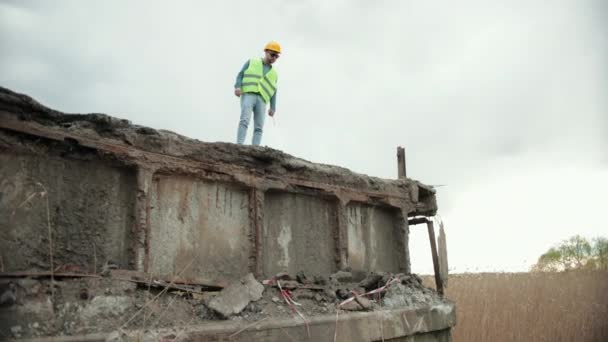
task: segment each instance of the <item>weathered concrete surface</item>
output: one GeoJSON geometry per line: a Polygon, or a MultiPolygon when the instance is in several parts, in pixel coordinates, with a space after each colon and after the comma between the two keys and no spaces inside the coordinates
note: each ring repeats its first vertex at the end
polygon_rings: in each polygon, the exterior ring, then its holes
{"type": "MultiPolygon", "coordinates": [[[[422,342],[451,342],[451,338],[449,328],[456,324],[455,309],[451,304],[439,307],[426,307],[415,310],[407,309],[372,312],[354,312],[339,314],[337,322],[335,314],[310,318],[308,322],[309,329],[306,328],[306,324],[298,317],[261,321],[248,327],[234,322],[213,323],[195,326],[191,326],[186,329],[181,329],[183,339],[190,341],[263,341],[268,342],[291,341],[334,341],[347,342],[393,341],[422,342]]],[[[171,333],[171,331],[158,331],[155,336],[163,336],[171,333]]]]}
{"type": "MultiPolygon", "coordinates": [[[[77,337],[54,337],[53,340],[58,342],[80,340],[85,341],[123,341],[136,340],[137,336],[146,340],[157,340],[165,336],[178,336],[184,341],[216,342],[225,341],[247,342],[252,341],[278,342],[289,341],[334,341],[345,342],[395,341],[402,342],[452,342],[449,328],[454,326],[456,321],[454,306],[447,306],[442,308],[434,307],[423,308],[416,310],[389,310],[380,312],[346,313],[339,315],[337,322],[335,314],[311,318],[308,322],[309,330],[300,318],[296,317],[263,321],[248,326],[238,322],[221,322],[148,331],[144,335],[139,332],[83,335],[77,337]]],[[[32,339],[28,341],[50,341],[47,339],[32,339]]]]}
{"type": "Polygon", "coordinates": [[[94,160],[68,160],[54,155],[12,154],[17,151],[0,150],[0,256],[5,270],[49,269],[49,223],[52,231],[55,268],[62,265],[77,265],[88,271],[99,270],[105,261],[110,260],[124,268],[129,267],[131,231],[133,224],[134,182],[133,170],[116,167],[94,160]],[[49,217],[47,221],[47,198],[49,217]]]}
{"type": "MultiPolygon", "coordinates": [[[[68,115],[45,107],[28,97],[0,87],[0,235],[0,253],[3,271],[49,270],[48,213],[53,239],[54,265],[89,272],[99,269],[107,259],[122,268],[164,275],[180,274],[181,278],[200,278],[224,284],[252,271],[260,279],[284,270],[294,274],[303,271],[308,274],[325,276],[337,270],[352,267],[366,271],[377,270],[409,273],[407,217],[436,214],[437,208],[434,189],[411,179],[388,180],[361,175],[339,167],[312,163],[272,149],[223,143],[205,143],[170,132],[133,125],[129,122],[102,114],[68,115]]],[[[454,325],[447,309],[427,311],[373,312],[368,316],[346,314],[338,324],[339,341],[366,341],[443,331],[454,325]]],[[[288,331],[298,340],[305,340],[305,325],[299,319],[273,320],[234,335],[232,340],[286,340],[283,332],[288,331]]],[[[105,302],[94,303],[85,290],[85,295],[61,290],[53,302],[67,327],[44,331],[77,334],[80,327],[70,325],[83,315],[79,308],[93,304],[102,309],[105,302]],[[75,298],[82,301],[73,306],[75,298]]],[[[187,330],[193,340],[221,340],[236,332],[242,326],[206,324],[200,329],[187,330]]],[[[315,340],[333,340],[335,316],[317,316],[325,310],[311,316],[311,337],[315,340]]],[[[88,317],[99,330],[79,330],[83,332],[108,331],[93,310],[88,317]]],[[[321,292],[311,300],[336,302],[336,293],[321,292]]],[[[172,312],[176,315],[203,304],[197,303],[172,312]]],[[[126,305],[124,313],[128,315],[139,309],[126,305]]],[[[109,299],[123,294],[104,294],[109,299]]],[[[114,313],[100,310],[101,316],[114,313]]]]}
{"type": "Polygon", "coordinates": [[[149,270],[155,274],[168,275],[181,273],[184,278],[202,278],[217,282],[221,280],[236,280],[248,272],[248,260],[251,253],[248,191],[220,183],[205,182],[191,177],[156,175],[154,179],[151,191],[149,251],[150,259],[149,270]]]}
{"type": "Polygon", "coordinates": [[[3,308],[0,311],[0,340],[7,340],[11,336],[12,328],[19,326],[20,334],[13,334],[12,336],[24,334],[26,329],[30,326],[34,325],[36,328],[45,324],[52,325],[54,315],[52,302],[49,299],[44,301],[30,302],[19,305],[3,308]]]}
{"type": "Polygon", "coordinates": [[[398,210],[393,210],[356,203],[352,203],[347,206],[348,226],[348,264],[355,270],[367,270],[399,273],[406,270],[405,242],[406,236],[402,219],[398,210]]]}
{"type": "Polygon", "coordinates": [[[82,308],[80,312],[81,318],[85,321],[95,322],[98,320],[109,317],[123,317],[125,312],[132,304],[132,299],[127,296],[95,296],[88,305],[82,308]]]}
{"type": "Polygon", "coordinates": [[[262,296],[265,287],[255,279],[250,272],[248,275],[240,279],[240,281],[234,283],[224,289],[215,297],[209,302],[208,307],[218,313],[223,317],[229,317],[232,315],[240,313],[250,302],[259,300],[262,296]]]}
{"type": "MultiPolygon", "coordinates": [[[[437,208],[433,189],[410,179],[388,180],[365,176],[339,167],[311,163],[272,149],[223,143],[205,143],[169,132],[155,130],[102,114],[68,115],[47,108],[26,96],[0,87],[0,155],[4,156],[8,176],[14,176],[22,163],[19,158],[30,158],[26,167],[40,174],[50,157],[47,179],[38,174],[29,175],[50,184],[51,221],[57,241],[56,259],[62,264],[91,265],[95,257],[100,262],[110,259],[119,265],[162,274],[178,273],[192,261],[184,275],[227,282],[251,271],[258,276],[271,275],[276,271],[327,273],[350,266],[358,268],[409,272],[406,216],[435,213],[437,208]],[[64,203],[57,205],[58,196],[65,196],[64,203]],[[349,217],[347,206],[355,208],[349,217]]],[[[42,249],[45,243],[29,243],[16,260],[35,260],[28,268],[46,268],[42,257],[49,253],[42,249]],[[32,259],[28,253],[40,254],[32,259]]],[[[35,228],[27,221],[25,231],[35,231],[39,241],[44,241],[44,211],[37,207],[35,228]]],[[[12,212],[19,203],[0,201],[3,212],[12,212]]],[[[18,270],[27,266],[9,263],[5,270],[18,270]]],[[[20,193],[22,200],[29,194],[20,193]]],[[[3,190],[1,196],[13,190],[3,190]]]]}
{"type": "Polygon", "coordinates": [[[264,200],[265,216],[263,236],[264,240],[263,250],[265,267],[264,274],[268,277],[283,271],[293,274],[303,271],[308,274],[329,274],[334,272],[337,267],[336,253],[337,219],[335,214],[337,202],[312,196],[279,192],[267,192],[264,200]]]}

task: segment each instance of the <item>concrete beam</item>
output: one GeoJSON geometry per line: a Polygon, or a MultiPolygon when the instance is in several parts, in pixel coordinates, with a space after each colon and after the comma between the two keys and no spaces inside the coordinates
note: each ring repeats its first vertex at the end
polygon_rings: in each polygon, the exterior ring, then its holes
{"type": "Polygon", "coordinates": [[[61,142],[70,141],[74,144],[93,149],[112,155],[127,164],[140,165],[150,169],[154,169],[161,173],[173,174],[178,173],[195,175],[198,177],[237,182],[245,186],[263,189],[279,189],[296,191],[300,188],[306,188],[331,193],[337,197],[348,198],[348,200],[371,203],[377,203],[398,208],[405,206],[411,207],[412,214],[434,213],[437,206],[420,203],[413,205],[409,191],[405,191],[395,184],[384,186],[389,191],[377,191],[309,180],[287,175],[260,175],[252,173],[252,169],[236,165],[231,165],[190,159],[157,152],[143,150],[129,145],[115,139],[110,139],[100,136],[93,138],[76,132],[63,130],[53,126],[46,126],[34,121],[19,121],[13,114],[0,110],[0,129],[11,131],[61,142]]]}
{"type": "MultiPolygon", "coordinates": [[[[160,336],[175,334],[178,330],[182,339],[190,341],[230,341],[234,342],[265,341],[269,342],[302,341],[368,342],[406,338],[415,335],[415,341],[450,342],[451,338],[450,328],[456,325],[456,317],[454,305],[445,305],[415,309],[405,309],[370,312],[345,312],[337,316],[333,315],[316,316],[308,319],[307,324],[297,317],[267,320],[261,320],[256,323],[225,321],[185,327],[175,327],[169,330],[156,330],[145,334],[145,336],[160,336]]],[[[93,334],[77,336],[57,336],[50,338],[29,339],[19,341],[40,342],[103,341],[116,334],[93,334]]],[[[128,337],[135,338],[139,332],[133,331],[127,333],[128,337]]]]}

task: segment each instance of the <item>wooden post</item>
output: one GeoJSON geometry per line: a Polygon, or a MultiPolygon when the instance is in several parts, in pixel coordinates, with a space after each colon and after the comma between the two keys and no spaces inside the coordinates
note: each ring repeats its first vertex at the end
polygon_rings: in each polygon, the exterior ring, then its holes
{"type": "Polygon", "coordinates": [[[429,238],[431,246],[432,256],[436,286],[437,290],[440,295],[444,294],[443,284],[440,273],[436,242],[434,230],[434,226],[432,220],[428,220],[427,223],[429,238]]]}
{"type": "Polygon", "coordinates": [[[402,179],[407,177],[406,172],[405,149],[403,147],[399,146],[397,148],[397,152],[398,172],[398,179],[402,179]]]}

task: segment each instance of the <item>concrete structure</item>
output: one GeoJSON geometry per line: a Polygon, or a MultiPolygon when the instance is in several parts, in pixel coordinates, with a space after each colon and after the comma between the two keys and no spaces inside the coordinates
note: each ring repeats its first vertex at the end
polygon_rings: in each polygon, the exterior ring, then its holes
{"type": "MultiPolygon", "coordinates": [[[[407,218],[418,215],[433,216],[437,208],[433,189],[411,179],[385,180],[354,173],[344,168],[311,163],[272,149],[221,143],[205,143],[165,131],[155,130],[102,114],[67,115],[45,107],[27,96],[0,87],[0,254],[4,271],[49,270],[49,231],[53,242],[53,268],[68,265],[91,271],[100,270],[108,260],[120,267],[161,275],[179,274],[185,278],[222,286],[252,271],[260,280],[282,271],[326,275],[347,267],[361,271],[410,272],[407,218]]],[[[435,330],[447,329],[450,325],[440,324],[435,330]]]]}

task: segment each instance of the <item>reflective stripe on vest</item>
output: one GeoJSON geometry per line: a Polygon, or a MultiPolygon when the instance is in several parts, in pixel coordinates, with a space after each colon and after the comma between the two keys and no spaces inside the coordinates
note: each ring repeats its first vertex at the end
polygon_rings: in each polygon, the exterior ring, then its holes
{"type": "Polygon", "coordinates": [[[277,75],[276,71],[272,68],[268,71],[267,75],[263,75],[263,63],[261,58],[254,58],[249,61],[249,67],[245,70],[241,87],[242,93],[259,93],[262,97],[265,103],[269,103],[270,99],[276,91],[277,75]]]}

